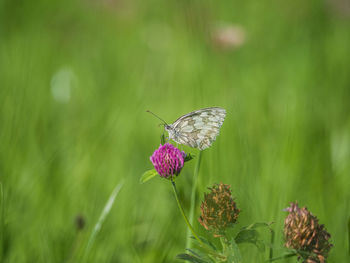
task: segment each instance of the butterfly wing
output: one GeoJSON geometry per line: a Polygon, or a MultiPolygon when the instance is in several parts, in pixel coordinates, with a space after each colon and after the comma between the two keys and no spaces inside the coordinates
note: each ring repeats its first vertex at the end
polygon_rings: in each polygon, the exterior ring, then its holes
{"type": "Polygon", "coordinates": [[[212,107],[210,108],[206,108],[195,111],[182,116],[176,120],[173,124],[176,136],[173,138],[177,143],[187,145],[191,147],[196,148],[203,150],[211,146],[211,145],[215,140],[217,136],[224,121],[226,114],[226,110],[222,108],[216,107],[212,107]]]}

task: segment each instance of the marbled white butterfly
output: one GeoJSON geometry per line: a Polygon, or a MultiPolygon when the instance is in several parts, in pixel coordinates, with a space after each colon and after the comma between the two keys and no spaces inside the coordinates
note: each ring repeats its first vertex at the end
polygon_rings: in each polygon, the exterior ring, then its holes
{"type": "Polygon", "coordinates": [[[164,122],[164,129],[169,133],[169,138],[177,143],[185,145],[203,150],[211,146],[214,141],[219,133],[221,127],[224,121],[226,114],[226,110],[222,108],[218,107],[212,107],[208,108],[205,108],[191,112],[178,118],[173,124],[168,124],[163,120],[153,113],[149,111],[152,114],[164,122]]]}

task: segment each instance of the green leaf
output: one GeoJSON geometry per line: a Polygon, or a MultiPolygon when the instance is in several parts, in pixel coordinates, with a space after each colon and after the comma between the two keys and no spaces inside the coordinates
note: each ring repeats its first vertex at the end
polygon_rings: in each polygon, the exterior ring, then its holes
{"type": "MultiPolygon", "coordinates": [[[[215,251],[217,251],[217,249],[215,245],[205,238],[201,236],[199,236],[199,238],[203,243],[207,245],[215,251]]],[[[196,239],[195,237],[191,236],[191,237],[194,241],[200,245],[196,239]]]]}
{"type": "Polygon", "coordinates": [[[227,245],[226,251],[227,259],[227,263],[242,263],[242,257],[239,249],[237,245],[237,244],[233,238],[232,239],[230,243],[228,247],[227,245]]]}
{"type": "Polygon", "coordinates": [[[260,252],[264,252],[265,248],[265,244],[259,238],[260,235],[259,234],[255,229],[241,229],[241,231],[237,234],[235,238],[234,238],[237,244],[242,243],[249,243],[253,244],[257,247],[260,252]]]}
{"type": "Polygon", "coordinates": [[[259,234],[256,230],[252,229],[244,229],[239,232],[238,233],[235,238],[235,242],[237,243],[241,243],[250,242],[253,240],[257,240],[259,236],[259,234]]]}
{"type": "Polygon", "coordinates": [[[199,239],[204,243],[199,243],[192,235],[191,238],[192,238],[194,243],[193,243],[196,248],[197,249],[186,249],[191,252],[194,251],[199,255],[201,259],[206,260],[209,262],[215,261],[213,262],[221,261],[219,262],[225,261],[226,263],[226,256],[220,252],[218,254],[217,249],[210,241],[209,241],[203,237],[199,236],[199,239]],[[204,244],[205,246],[202,245],[204,244]]]}
{"type": "Polygon", "coordinates": [[[157,171],[154,169],[152,169],[147,171],[141,176],[140,181],[141,185],[142,184],[148,181],[157,175],[158,175],[157,171]]]}
{"type": "Polygon", "coordinates": [[[253,244],[256,246],[260,252],[264,252],[265,250],[265,245],[263,241],[261,240],[255,240],[257,241],[253,244]]]}
{"type": "Polygon", "coordinates": [[[272,223],[258,222],[259,223],[254,223],[250,225],[249,225],[241,228],[244,229],[254,229],[262,227],[267,227],[269,228],[272,223]]]}
{"type": "Polygon", "coordinates": [[[187,254],[183,253],[185,254],[178,254],[176,257],[176,258],[187,261],[195,263],[209,263],[209,262],[197,257],[187,254]]]}
{"type": "Polygon", "coordinates": [[[186,155],[186,156],[184,160],[184,162],[186,162],[192,160],[195,156],[196,155],[192,155],[189,153],[187,154],[186,155]]]}
{"type": "Polygon", "coordinates": [[[190,248],[192,249],[187,248],[186,250],[191,254],[192,254],[197,257],[205,261],[212,263],[214,262],[209,256],[207,253],[208,252],[200,249],[201,248],[195,249],[197,248],[190,248]]]}
{"type": "Polygon", "coordinates": [[[305,259],[311,256],[317,256],[311,252],[311,253],[306,251],[298,250],[287,248],[282,247],[280,248],[275,248],[278,250],[282,251],[282,255],[274,258],[269,258],[271,259],[264,261],[266,262],[270,262],[279,260],[289,258],[295,256],[300,256],[305,259]]]}
{"type": "Polygon", "coordinates": [[[195,256],[199,258],[201,258],[201,255],[199,255],[200,253],[198,250],[197,252],[192,249],[186,248],[186,250],[195,256]]]}
{"type": "Polygon", "coordinates": [[[296,253],[288,253],[290,254],[286,254],[278,257],[276,257],[265,261],[267,262],[278,261],[276,260],[286,259],[294,256],[298,256],[297,255],[296,253]]]}
{"type": "Polygon", "coordinates": [[[191,235],[191,239],[193,239],[194,244],[196,248],[188,249],[186,250],[192,253],[196,256],[198,256],[199,255],[202,260],[205,260],[209,262],[216,262],[219,260],[220,262],[225,261],[226,263],[226,256],[222,254],[217,252],[217,248],[209,241],[206,238],[199,236],[199,239],[204,243],[201,243],[196,239],[192,236],[191,235]],[[197,255],[193,253],[193,252],[197,253],[197,255]],[[205,246],[202,245],[204,244],[205,246]]]}

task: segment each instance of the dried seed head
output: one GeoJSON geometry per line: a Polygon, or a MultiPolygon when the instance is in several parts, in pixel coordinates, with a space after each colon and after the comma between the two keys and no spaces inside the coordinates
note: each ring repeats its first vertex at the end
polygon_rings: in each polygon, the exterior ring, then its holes
{"type": "Polygon", "coordinates": [[[328,240],[329,240],[331,236],[325,229],[324,225],[318,223],[318,219],[309,212],[306,207],[299,208],[297,202],[291,204],[289,208],[284,209],[290,213],[286,218],[284,224],[285,247],[292,248],[300,251],[307,252],[306,254],[300,254],[298,258],[303,258],[303,262],[312,263],[325,263],[328,256],[329,251],[332,246],[328,240]]]}
{"type": "Polygon", "coordinates": [[[203,227],[208,230],[213,232],[214,237],[222,236],[226,229],[234,224],[237,220],[240,211],[237,207],[233,199],[231,194],[230,185],[219,183],[221,184],[216,184],[211,188],[209,188],[210,192],[204,194],[204,200],[201,205],[201,216],[197,219],[203,227]]]}

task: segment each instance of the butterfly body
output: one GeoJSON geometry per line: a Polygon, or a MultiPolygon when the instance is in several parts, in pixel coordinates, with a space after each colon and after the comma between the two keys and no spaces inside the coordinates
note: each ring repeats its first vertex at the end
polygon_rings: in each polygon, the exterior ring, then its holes
{"type": "Polygon", "coordinates": [[[222,108],[218,107],[210,107],[191,112],[178,118],[173,124],[168,124],[164,125],[165,129],[168,133],[170,139],[180,144],[188,145],[188,146],[202,150],[203,150],[211,146],[211,145],[215,140],[219,132],[225,118],[226,114],[226,110],[222,108]]]}

